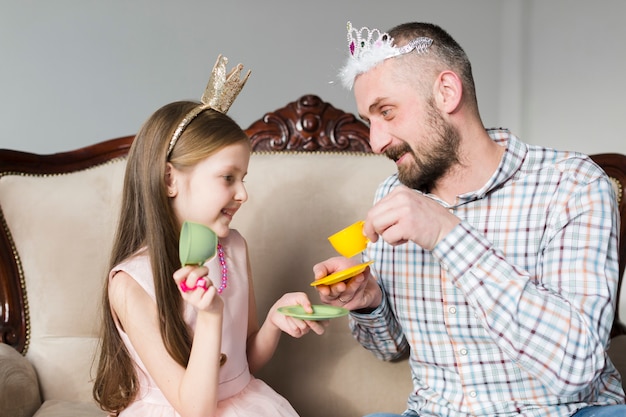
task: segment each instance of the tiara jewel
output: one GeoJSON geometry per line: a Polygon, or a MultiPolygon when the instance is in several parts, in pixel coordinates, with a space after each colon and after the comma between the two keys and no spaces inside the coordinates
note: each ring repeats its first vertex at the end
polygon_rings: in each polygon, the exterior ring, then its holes
{"type": "Polygon", "coordinates": [[[222,113],[226,114],[232,104],[242,89],[251,74],[250,69],[241,79],[241,72],[243,69],[243,65],[239,64],[226,73],[226,66],[228,59],[220,54],[214,66],[209,80],[201,99],[201,104],[196,107],[187,113],[177,127],[170,141],[167,153],[167,158],[170,155],[177,141],[184,130],[197,115],[206,109],[210,108],[222,113]]]}
{"type": "Polygon", "coordinates": [[[339,74],[342,83],[346,88],[351,89],[356,76],[368,71],[383,61],[387,59],[413,51],[419,54],[425,53],[432,44],[433,39],[425,37],[419,37],[414,39],[407,44],[401,47],[394,46],[393,40],[388,33],[375,29],[371,29],[364,27],[358,30],[352,27],[351,22],[347,22],[347,37],[350,54],[345,65],[341,70],[339,74]]]}

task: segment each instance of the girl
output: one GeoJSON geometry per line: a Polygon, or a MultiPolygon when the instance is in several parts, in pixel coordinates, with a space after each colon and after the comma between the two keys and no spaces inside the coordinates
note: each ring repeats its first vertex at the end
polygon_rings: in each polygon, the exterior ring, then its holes
{"type": "Polygon", "coordinates": [[[286,305],[300,304],[308,311],[312,311],[310,302],[304,293],[287,293],[275,303],[262,326],[258,327],[246,242],[238,232],[229,228],[230,221],[248,197],[243,182],[247,171],[250,154],[249,139],[239,126],[225,113],[234,97],[223,107],[203,96],[203,103],[177,102],[166,105],[152,115],[137,134],[129,153],[125,177],[121,215],[112,253],[111,269],[104,293],[104,326],[100,358],[94,388],[94,397],[103,410],[122,416],[229,416],[298,416],[290,404],[263,382],[251,376],[273,356],[282,331],[298,338],[311,330],[322,335],[326,323],[297,320],[278,313],[276,308],[286,305]],[[218,256],[201,266],[180,266],[178,255],[178,236],[184,220],[202,223],[215,231],[219,239],[218,256]]]}

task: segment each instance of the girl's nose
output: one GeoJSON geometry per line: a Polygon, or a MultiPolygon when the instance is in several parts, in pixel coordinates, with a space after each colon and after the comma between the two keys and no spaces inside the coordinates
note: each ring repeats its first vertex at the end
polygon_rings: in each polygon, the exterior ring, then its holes
{"type": "Polygon", "coordinates": [[[236,192],[235,196],[235,200],[243,203],[243,202],[247,201],[248,197],[248,194],[244,183],[242,182],[241,181],[236,192]]]}

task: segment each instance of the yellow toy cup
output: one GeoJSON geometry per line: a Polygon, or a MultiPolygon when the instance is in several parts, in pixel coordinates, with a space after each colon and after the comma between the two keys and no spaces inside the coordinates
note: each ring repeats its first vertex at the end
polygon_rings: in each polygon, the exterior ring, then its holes
{"type": "Polygon", "coordinates": [[[214,231],[205,225],[193,222],[185,221],[182,226],[179,243],[179,254],[181,265],[201,265],[216,255],[218,239],[214,231]]]}
{"type": "Polygon", "coordinates": [[[328,237],[329,241],[336,251],[343,256],[348,258],[352,257],[366,249],[368,241],[367,237],[363,233],[363,229],[364,221],[359,221],[351,225],[328,237]]]}

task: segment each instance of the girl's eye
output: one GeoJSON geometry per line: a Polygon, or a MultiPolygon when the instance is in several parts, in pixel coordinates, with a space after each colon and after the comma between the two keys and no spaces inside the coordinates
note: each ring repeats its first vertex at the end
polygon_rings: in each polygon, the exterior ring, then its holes
{"type": "Polygon", "coordinates": [[[223,177],[226,182],[233,182],[234,180],[234,176],[230,175],[224,175],[223,177]]]}

